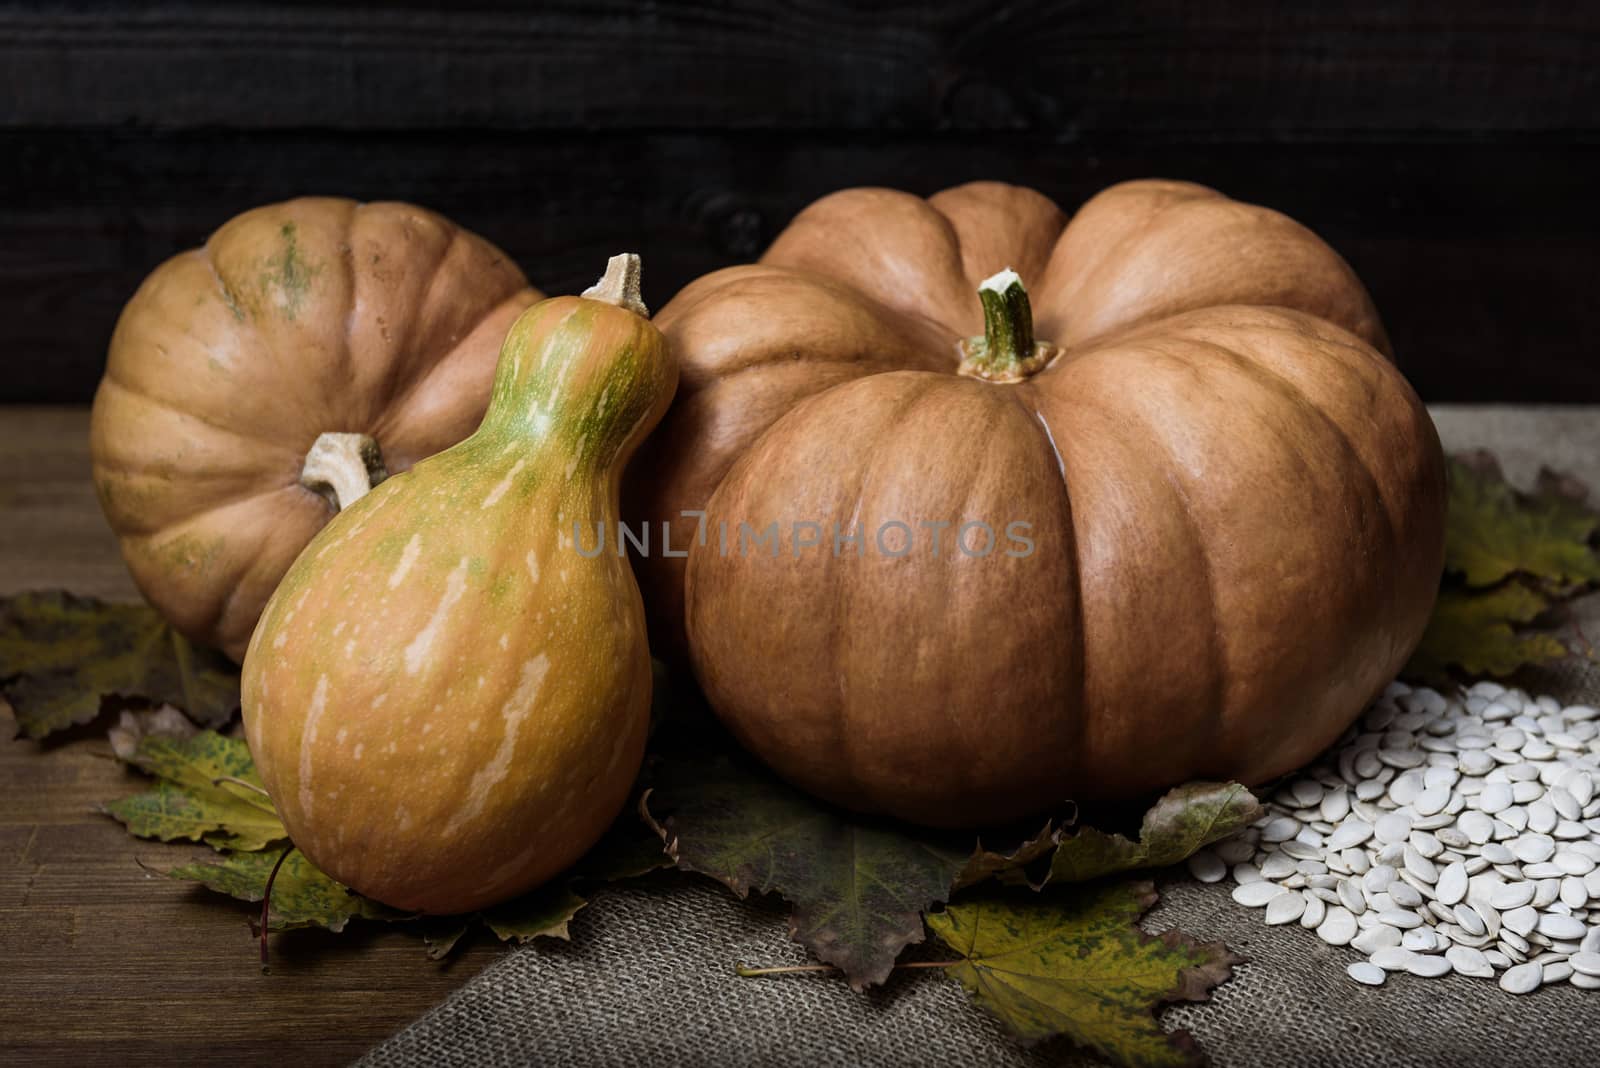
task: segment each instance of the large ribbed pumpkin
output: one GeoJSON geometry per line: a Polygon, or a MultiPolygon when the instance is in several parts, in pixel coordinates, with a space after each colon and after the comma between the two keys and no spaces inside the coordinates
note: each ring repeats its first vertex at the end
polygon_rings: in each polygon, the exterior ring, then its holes
{"type": "Polygon", "coordinates": [[[644,577],[660,647],[687,653],[712,707],[743,743],[796,785],[843,805],[937,825],[972,825],[1018,817],[1066,798],[1123,798],[1198,777],[1259,782],[1300,765],[1333,740],[1407,659],[1430,612],[1442,563],[1444,487],[1440,446],[1424,407],[1388,358],[1388,342],[1367,294],[1341,257],[1292,219],[1188,183],[1142,180],[1109,188],[1069,219],[1040,193],[993,183],[966,185],[926,199],[878,188],[839,192],[805,209],[757,264],[720,271],[692,283],[657,317],[683,366],[679,399],[629,479],[629,518],[670,525],[672,554],[653,552],[644,577]]]}
{"type": "Polygon", "coordinates": [[[484,414],[500,343],[516,314],[539,298],[513,262],[491,244],[432,212],[409,204],[304,198],[248,211],[223,225],[202,247],[179,254],[154,270],[125,307],[114,334],[90,424],[93,474],[101,503],[140,591],[182,634],[240,658],[265,602],[298,553],[335,513],[386,473],[397,472],[467,436],[484,414]]]}

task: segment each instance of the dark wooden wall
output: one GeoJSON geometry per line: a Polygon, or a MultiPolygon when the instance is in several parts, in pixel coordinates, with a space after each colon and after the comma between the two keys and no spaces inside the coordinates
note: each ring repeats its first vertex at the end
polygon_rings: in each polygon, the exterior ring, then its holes
{"type": "Polygon", "coordinates": [[[380,11],[332,3],[0,4],[0,401],[87,401],[117,312],[144,273],[245,207],[306,192],[414,200],[446,212],[505,247],[543,289],[570,292],[592,281],[609,252],[635,247],[646,256],[646,298],[658,305],[696,274],[755,255],[800,206],[835,187],[872,182],[926,192],[981,176],[1032,184],[1071,207],[1108,182],[1147,174],[1194,179],[1289,212],[1320,232],[1351,261],[1373,291],[1412,379],[1428,400],[1600,401],[1600,5],[1593,0],[1382,2],[1107,0],[1056,3],[622,2],[522,4],[465,0],[449,6],[393,2],[380,11]]]}

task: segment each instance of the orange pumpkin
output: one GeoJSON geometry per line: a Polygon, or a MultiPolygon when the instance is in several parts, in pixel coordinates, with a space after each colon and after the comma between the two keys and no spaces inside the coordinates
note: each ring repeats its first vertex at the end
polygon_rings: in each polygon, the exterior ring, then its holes
{"type": "Polygon", "coordinates": [[[494,246],[428,210],[407,204],[306,198],[251,210],[226,223],[200,248],[181,253],[153,271],[124,309],[114,334],[90,424],[93,473],[99,498],[139,590],[183,635],[240,659],[263,606],[296,555],[335,513],[383,477],[457,442],[475,428],[486,406],[500,342],[515,315],[539,298],[513,263],[494,246]]]}
{"type": "Polygon", "coordinates": [[[583,552],[573,528],[616,527],[621,466],[665,410],[674,389],[677,368],[638,296],[638,257],[621,255],[584,297],[557,297],[536,304],[517,319],[506,336],[489,410],[475,434],[378,487],[328,524],[301,554],[270,601],[250,645],[242,673],[243,721],[256,766],[296,846],[328,874],[369,897],[403,909],[449,914],[471,911],[518,895],[566,868],[592,847],[624,806],[644,755],[652,682],[642,603],[626,561],[613,553],[583,552]]]}
{"type": "Polygon", "coordinates": [[[671,551],[644,560],[643,582],[661,647],[687,653],[712,706],[740,741],[795,784],[842,805],[937,825],[973,825],[1019,817],[1064,799],[1130,797],[1197,777],[1260,782],[1302,764],[1335,739],[1407,659],[1429,617],[1442,564],[1444,484],[1441,449],[1427,412],[1388,358],[1388,342],[1367,294],[1341,257],[1293,220],[1188,183],[1143,180],[1109,188],[1070,219],[1040,193],[990,182],[962,186],[926,199],[878,188],[842,191],[805,209],[757,264],[720,270],[689,285],[657,318],[682,363],[680,397],[629,477],[629,519],[669,525],[671,551]]]}

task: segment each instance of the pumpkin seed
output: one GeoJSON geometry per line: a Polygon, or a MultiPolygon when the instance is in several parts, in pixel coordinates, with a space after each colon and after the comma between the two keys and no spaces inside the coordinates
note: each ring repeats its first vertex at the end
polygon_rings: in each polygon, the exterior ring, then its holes
{"type": "Polygon", "coordinates": [[[1240,904],[1249,907],[1263,907],[1276,897],[1289,892],[1283,887],[1275,883],[1262,880],[1240,884],[1232,892],[1233,899],[1240,904]]]}
{"type": "Polygon", "coordinates": [[[1380,986],[1384,984],[1387,973],[1381,968],[1369,962],[1363,962],[1351,963],[1347,968],[1347,973],[1353,980],[1364,985],[1373,986],[1380,986]]]}
{"type": "Polygon", "coordinates": [[[1412,959],[1407,962],[1406,971],[1414,975],[1427,978],[1436,978],[1449,973],[1452,969],[1451,965],[1444,957],[1433,955],[1414,955],[1412,959]]]}
{"type": "Polygon", "coordinates": [[[1188,870],[1194,878],[1203,883],[1214,883],[1223,879],[1227,873],[1227,867],[1217,853],[1203,849],[1189,857],[1187,863],[1188,870]]]}
{"type": "Polygon", "coordinates": [[[1341,906],[1328,907],[1324,921],[1316,930],[1318,937],[1328,944],[1336,946],[1346,945],[1357,935],[1358,927],[1354,915],[1341,906]]]}
{"type": "Polygon", "coordinates": [[[1189,861],[1196,878],[1219,879],[1231,864],[1236,901],[1266,910],[1266,923],[1307,927],[1330,945],[1349,945],[1372,959],[1360,970],[1379,984],[1388,969],[1432,977],[1447,972],[1498,979],[1505,988],[1521,994],[1547,982],[1600,987],[1600,925],[1589,928],[1591,903],[1600,899],[1600,712],[1482,681],[1460,695],[1393,684],[1325,757],[1275,790],[1255,827],[1189,861]]]}
{"type": "Polygon", "coordinates": [[[1301,893],[1282,893],[1271,898],[1266,905],[1264,920],[1267,925],[1271,926],[1288,924],[1298,921],[1306,910],[1306,899],[1301,893]]]}
{"type": "Polygon", "coordinates": [[[1445,951],[1444,958],[1457,973],[1465,976],[1491,978],[1495,975],[1494,967],[1485,953],[1477,949],[1461,945],[1454,945],[1445,951]]]}
{"type": "Polygon", "coordinates": [[[1543,968],[1540,964],[1529,962],[1516,965],[1506,970],[1502,975],[1499,982],[1500,988],[1514,994],[1527,994],[1541,985],[1543,968]]]}

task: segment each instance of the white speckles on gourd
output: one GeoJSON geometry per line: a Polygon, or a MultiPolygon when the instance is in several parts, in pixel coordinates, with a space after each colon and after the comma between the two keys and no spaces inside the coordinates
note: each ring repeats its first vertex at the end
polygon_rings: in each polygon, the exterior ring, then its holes
{"type": "Polygon", "coordinates": [[[503,633],[498,640],[498,645],[501,650],[507,650],[509,643],[509,633],[503,633]]]}
{"type": "Polygon", "coordinates": [[[549,658],[543,651],[523,664],[516,689],[502,710],[503,725],[500,743],[490,760],[474,773],[468,787],[465,803],[445,828],[445,834],[452,833],[462,824],[477,817],[484,809],[491,790],[507,777],[520,738],[522,725],[536,706],[550,666],[549,658]]]}
{"type": "Polygon", "coordinates": [[[287,643],[288,631],[284,630],[279,632],[273,641],[272,646],[276,649],[280,649],[287,643]]]}
{"type": "Polygon", "coordinates": [[[352,759],[359,761],[362,757],[364,749],[364,743],[358,742],[354,747],[352,753],[352,759]]]}
{"type": "Polygon", "coordinates": [[[480,509],[487,509],[498,503],[509,491],[513,485],[516,477],[526,465],[526,458],[519,458],[507,474],[497,483],[493,486],[481,503],[480,509]]]}
{"type": "Polygon", "coordinates": [[[530,550],[526,555],[525,560],[532,584],[538,584],[540,572],[539,562],[539,558],[537,550],[530,550]]]}
{"type": "Polygon", "coordinates": [[[387,700],[389,695],[386,691],[375,696],[371,705],[372,709],[376,710],[381,708],[387,700]]]}
{"type": "Polygon", "coordinates": [[[420,671],[452,608],[465,593],[469,560],[464,556],[448,576],[444,593],[426,625],[406,647],[404,653],[405,670],[408,675],[415,675],[420,671]]]}
{"type": "Polygon", "coordinates": [[[567,463],[564,472],[564,479],[570,481],[573,477],[578,465],[578,455],[575,451],[574,454],[567,463]]]}
{"type": "Polygon", "coordinates": [[[422,544],[420,533],[414,533],[403,549],[399,562],[386,583],[391,590],[397,588],[407,575],[416,561],[420,553],[422,544]]]}
{"type": "Polygon", "coordinates": [[[319,720],[327,708],[328,688],[328,677],[324,674],[318,678],[308,710],[303,732],[298,771],[299,784],[298,793],[303,816],[310,816],[314,802],[314,792],[311,787],[312,767],[319,720]]]}

